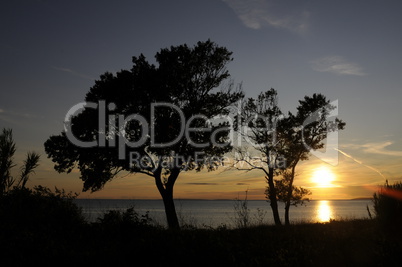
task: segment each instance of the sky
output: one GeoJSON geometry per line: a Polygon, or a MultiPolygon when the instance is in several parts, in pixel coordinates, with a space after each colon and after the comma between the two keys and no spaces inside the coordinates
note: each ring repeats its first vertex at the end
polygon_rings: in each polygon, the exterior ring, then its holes
{"type": "MultiPolygon", "coordinates": [[[[232,81],[242,84],[246,97],[256,97],[258,93],[274,87],[278,92],[279,105],[284,112],[293,111],[304,96],[319,92],[338,103],[338,115],[346,124],[345,130],[339,132],[337,146],[338,163],[334,166],[313,155],[298,167],[295,185],[306,187],[312,191],[311,199],[346,199],[372,196],[378,184],[402,180],[402,85],[402,22],[400,1],[344,0],[335,1],[323,0],[242,0],[128,1],[19,0],[1,2],[0,14],[0,128],[12,128],[17,147],[15,175],[29,150],[41,154],[40,165],[29,181],[28,186],[40,185],[63,188],[67,191],[79,192],[81,198],[121,198],[144,199],[160,198],[152,178],[139,175],[121,175],[105,185],[104,189],[95,193],[82,192],[82,183],[77,170],[67,175],[54,172],[52,161],[47,158],[43,145],[49,136],[59,134],[63,129],[64,116],[71,107],[81,102],[96,79],[106,71],[114,73],[122,69],[131,69],[131,57],[143,54],[151,61],[160,49],[185,43],[192,47],[199,41],[211,40],[233,52],[233,61],[228,66],[232,81]],[[314,173],[322,167],[333,174],[333,180],[325,186],[314,182],[314,173]]],[[[175,186],[175,198],[234,199],[248,191],[249,199],[264,199],[265,178],[262,172],[229,171],[222,168],[214,172],[182,173],[175,186]]]]}

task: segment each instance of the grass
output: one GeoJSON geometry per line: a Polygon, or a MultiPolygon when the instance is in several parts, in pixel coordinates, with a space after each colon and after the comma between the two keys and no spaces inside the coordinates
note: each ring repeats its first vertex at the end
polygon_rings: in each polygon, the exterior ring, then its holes
{"type": "Polygon", "coordinates": [[[388,233],[379,229],[375,220],[352,220],[348,221],[334,221],[323,224],[312,223],[296,224],[287,227],[267,226],[232,229],[222,227],[214,229],[186,229],[179,231],[173,231],[162,228],[143,225],[91,223],[85,224],[66,233],[61,230],[54,231],[51,229],[26,232],[22,235],[10,235],[2,230],[0,234],[2,260],[7,265],[20,265],[28,263],[49,264],[62,261],[67,264],[110,264],[124,266],[145,261],[147,266],[161,266],[169,263],[175,266],[293,266],[395,266],[399,262],[402,250],[401,233],[388,233]]]}

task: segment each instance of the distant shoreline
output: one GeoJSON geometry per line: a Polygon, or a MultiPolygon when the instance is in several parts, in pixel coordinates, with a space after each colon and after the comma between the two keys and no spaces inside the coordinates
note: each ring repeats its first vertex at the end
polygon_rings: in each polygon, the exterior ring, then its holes
{"type": "MultiPolygon", "coordinates": [[[[162,201],[162,199],[146,199],[126,198],[79,198],[78,196],[77,200],[122,200],[143,201],[162,201]]],[[[362,198],[342,199],[312,199],[309,201],[344,201],[363,200],[372,200],[372,198],[366,197],[360,197],[362,198]]],[[[236,201],[236,199],[192,199],[191,199],[178,198],[173,200],[177,201],[236,201]]],[[[249,199],[246,201],[266,201],[268,200],[262,199],[249,199]]],[[[239,199],[242,200],[244,199],[239,199]]]]}

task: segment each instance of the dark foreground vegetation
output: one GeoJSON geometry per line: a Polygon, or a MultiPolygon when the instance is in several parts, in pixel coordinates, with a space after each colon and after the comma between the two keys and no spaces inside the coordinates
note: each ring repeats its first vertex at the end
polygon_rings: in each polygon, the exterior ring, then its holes
{"type": "Polygon", "coordinates": [[[23,264],[72,265],[96,264],[118,266],[237,266],[398,266],[402,257],[402,232],[399,225],[385,224],[376,219],[366,220],[332,221],[324,224],[299,224],[287,226],[261,226],[245,228],[229,229],[224,226],[212,229],[200,229],[190,228],[178,230],[168,230],[154,225],[147,215],[139,215],[132,209],[122,212],[112,211],[106,214],[95,223],[86,223],[79,208],[72,202],[73,196],[57,189],[54,194],[48,188],[37,187],[33,189],[16,189],[1,197],[0,206],[0,244],[1,266],[23,266],[23,264]]]}

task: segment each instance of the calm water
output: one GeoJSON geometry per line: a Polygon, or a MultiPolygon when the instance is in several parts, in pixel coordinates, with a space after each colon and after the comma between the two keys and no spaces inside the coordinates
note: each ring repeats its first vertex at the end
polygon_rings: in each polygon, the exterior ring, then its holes
{"type": "MultiPolygon", "coordinates": [[[[325,222],[331,219],[341,219],[368,218],[367,204],[372,211],[372,204],[371,200],[332,200],[324,201],[316,200],[308,202],[306,206],[291,207],[290,214],[291,222],[325,222]]],[[[236,221],[235,202],[234,200],[176,200],[176,208],[181,224],[182,222],[200,227],[205,226],[215,227],[224,224],[228,226],[234,226],[236,221]]],[[[140,214],[144,214],[148,211],[151,218],[161,225],[166,225],[163,203],[161,200],[120,200],[98,199],[76,199],[76,203],[83,208],[83,212],[88,221],[96,221],[97,218],[109,210],[119,210],[123,211],[134,206],[135,210],[140,214]]],[[[268,202],[257,200],[249,200],[248,207],[250,211],[250,221],[256,223],[262,220],[264,223],[273,224],[272,213],[268,202]]],[[[284,206],[281,202],[279,209],[282,220],[284,220],[284,206]]]]}

